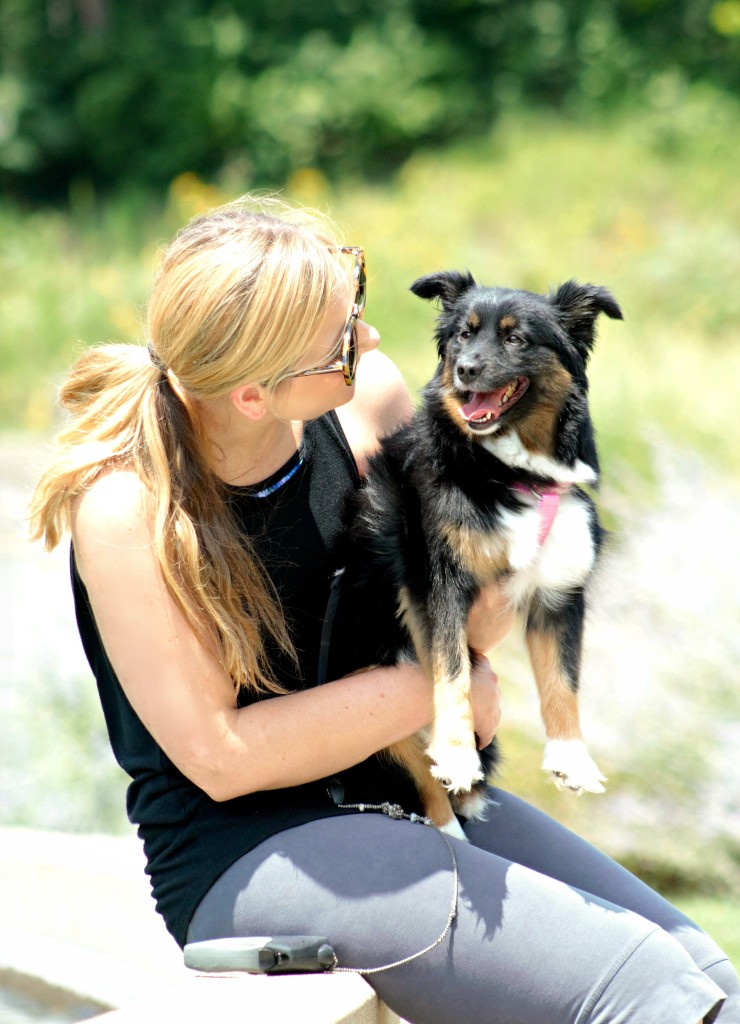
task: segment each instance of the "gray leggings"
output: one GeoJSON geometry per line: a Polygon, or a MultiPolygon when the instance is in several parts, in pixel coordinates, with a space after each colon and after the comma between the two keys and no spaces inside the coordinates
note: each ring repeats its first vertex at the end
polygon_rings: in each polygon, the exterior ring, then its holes
{"type": "MultiPolygon", "coordinates": [[[[702,1020],[740,1024],[740,983],[727,958],[705,933],[647,886],[590,845],[521,800],[494,789],[488,821],[466,825],[469,844],[453,840],[460,880],[459,914],[444,942],[419,959],[367,978],[382,1000],[411,1024],[694,1024],[702,1020]]],[[[237,935],[316,934],[328,936],[342,965],[366,968],[397,961],[429,945],[443,930],[452,900],[452,863],[445,841],[431,828],[369,812],[316,821],[277,834],[237,861],[213,886],[194,913],[188,941],[237,935]]]]}

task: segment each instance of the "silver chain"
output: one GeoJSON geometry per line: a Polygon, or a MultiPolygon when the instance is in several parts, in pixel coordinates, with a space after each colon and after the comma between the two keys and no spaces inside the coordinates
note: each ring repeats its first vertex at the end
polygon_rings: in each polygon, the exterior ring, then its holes
{"type": "MultiPolygon", "coordinates": [[[[453,868],[453,897],[447,921],[443,930],[436,940],[423,949],[407,957],[379,967],[367,968],[340,967],[336,958],[334,965],[329,969],[333,972],[356,973],[363,975],[373,974],[402,966],[430,952],[441,944],[447,936],[458,913],[459,895],[459,874],[457,860],[453,847],[448,838],[443,832],[437,830],[437,833],[447,846],[451,857],[453,868]]],[[[385,803],[379,804],[340,804],[339,807],[349,810],[366,811],[378,811],[393,819],[404,819],[414,823],[419,823],[429,827],[436,828],[433,821],[427,817],[413,813],[408,815],[398,804],[385,803]]]]}

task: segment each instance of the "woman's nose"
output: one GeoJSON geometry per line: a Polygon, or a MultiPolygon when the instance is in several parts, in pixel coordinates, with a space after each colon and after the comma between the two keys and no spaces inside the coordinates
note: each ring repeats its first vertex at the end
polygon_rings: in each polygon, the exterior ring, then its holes
{"type": "Polygon", "coordinates": [[[380,335],[376,328],[362,320],[358,320],[356,324],[358,347],[360,352],[364,352],[372,350],[378,347],[380,343],[380,335]]]}

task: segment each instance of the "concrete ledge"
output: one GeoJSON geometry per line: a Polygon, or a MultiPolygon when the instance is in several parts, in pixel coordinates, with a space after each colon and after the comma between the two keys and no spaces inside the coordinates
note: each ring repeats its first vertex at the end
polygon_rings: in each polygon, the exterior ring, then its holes
{"type": "Polygon", "coordinates": [[[95,1024],[159,1024],[164,1021],[177,1020],[178,1024],[200,1024],[207,1019],[222,1024],[331,1024],[395,1024],[399,1019],[380,1003],[371,988],[357,975],[260,977],[248,976],[217,978],[196,975],[187,983],[153,995],[145,1001],[93,1018],[95,1024]]]}
{"type": "Polygon", "coordinates": [[[161,1024],[161,1020],[176,1019],[182,1024],[210,1019],[226,1024],[249,1021],[271,1024],[399,1024],[399,1020],[377,998],[370,986],[358,975],[314,975],[271,977],[238,976],[218,977],[197,975],[183,967],[181,952],[156,913],[144,869],[144,855],[137,838],[73,835],[16,828],[0,828],[0,974],[11,988],[23,988],[52,1003],[68,996],[72,1004],[106,1012],[95,1018],[110,1024],[161,1024]]]}

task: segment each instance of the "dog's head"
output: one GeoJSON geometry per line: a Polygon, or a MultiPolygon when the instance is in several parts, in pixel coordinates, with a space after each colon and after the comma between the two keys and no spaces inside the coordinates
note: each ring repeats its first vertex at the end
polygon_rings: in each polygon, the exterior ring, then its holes
{"type": "MultiPolygon", "coordinates": [[[[514,430],[527,450],[569,462],[585,454],[570,440],[571,452],[562,451],[562,439],[557,435],[575,426],[567,420],[588,420],[586,367],[595,339],[595,321],[601,312],[614,319],[622,319],[621,309],[605,288],[569,281],[546,296],[520,290],[480,287],[469,273],[444,272],[421,277],[410,288],[419,297],[442,300],[436,335],[441,363],[435,386],[450,419],[471,437],[482,439],[514,430]]],[[[595,453],[587,460],[595,466],[595,453]]]]}

